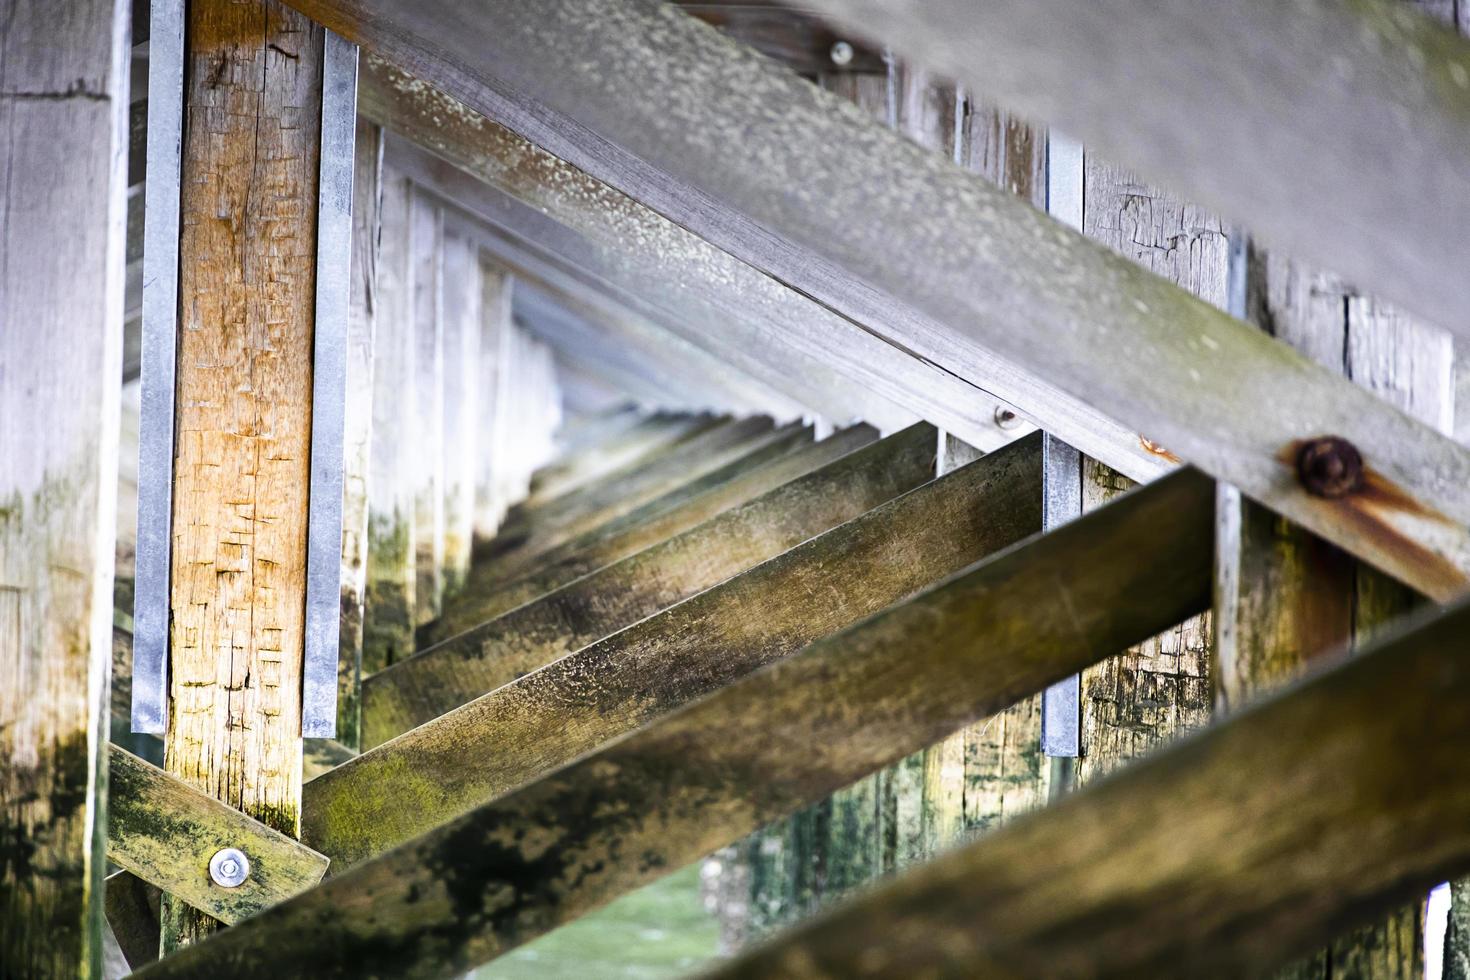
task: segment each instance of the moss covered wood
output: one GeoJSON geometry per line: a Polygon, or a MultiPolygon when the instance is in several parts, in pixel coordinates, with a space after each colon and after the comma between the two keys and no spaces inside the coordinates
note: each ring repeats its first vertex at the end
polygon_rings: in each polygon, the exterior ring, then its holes
{"type": "Polygon", "coordinates": [[[934,478],[934,428],[921,424],[843,458],[686,531],[430,649],[370,678],[365,686],[367,745],[376,745],[626,627],[790,549],[934,478]]]}
{"type": "MultiPolygon", "coordinates": [[[[676,535],[859,448],[878,437],[873,428],[860,424],[813,444],[810,429],[775,433],[769,441],[734,461],[572,541],[542,554],[535,569],[507,583],[496,584],[478,576],[470,579],[461,595],[446,608],[445,624],[453,617],[477,617],[483,622],[558,589],[578,579],[676,535]]],[[[448,638],[448,628],[437,623],[428,636],[436,640],[448,638]]]]}
{"type": "Polygon", "coordinates": [[[199,791],[114,745],[109,752],[111,791],[107,859],[225,924],[231,924],[319,883],[327,869],[328,859],[280,832],[199,791]],[[229,846],[243,851],[250,863],[249,875],[241,886],[226,889],[212,882],[209,868],[212,855],[229,846]]]}
{"type": "Polygon", "coordinates": [[[1444,877],[1470,868],[1470,795],[1463,790],[1463,743],[1470,734],[1470,669],[1465,658],[1470,608],[1462,604],[1449,613],[1389,636],[1372,649],[1048,809],[1021,820],[858,900],[840,912],[717,973],[720,977],[852,977],[923,973],[939,975],[1256,976],[1417,894],[1444,877]]]}
{"type": "Polygon", "coordinates": [[[50,977],[102,974],[102,885],[106,820],[106,743],[124,299],[129,6],[109,0],[82,0],[61,10],[41,0],[8,4],[0,31],[0,166],[7,176],[0,194],[0,595],[0,974],[50,977]]]}
{"type": "MultiPolygon", "coordinates": [[[[165,740],[165,770],[286,834],[295,835],[299,821],[301,753],[301,676],[303,652],[317,191],[323,48],[322,29],[275,0],[195,0],[187,6],[181,191],[180,300],[172,567],[169,724],[165,740]]],[[[213,921],[165,895],[162,911],[165,949],[193,941],[213,929],[213,921]]]]}
{"type": "Polygon", "coordinates": [[[358,743],[360,720],[360,679],[363,654],[365,593],[369,554],[370,490],[376,323],[378,315],[377,269],[380,232],[381,169],[381,132],[377,125],[361,118],[356,123],[350,280],[350,308],[347,344],[347,384],[344,411],[344,482],[337,728],[337,740],[354,749],[358,743]]]}
{"type": "MultiPolygon", "coordinates": [[[[367,753],[315,782],[307,841],[340,864],[351,864],[565,763],[599,745],[831,633],[1038,529],[1039,525],[1039,455],[1035,439],[1029,438],[991,457],[910,492],[661,613],[557,661],[367,753]]],[[[870,472],[867,478],[885,484],[882,472],[870,472]]]]}
{"type": "MultiPolygon", "coordinates": [[[[1461,594],[1470,578],[1470,452],[1218,310],[872,122],[816,88],[667,5],[636,0],[607,5],[578,0],[451,9],[451,0],[402,7],[383,0],[296,0],[302,9],[456,95],[731,252],[957,375],[984,383],[1071,445],[1128,471],[1129,462],[1051,409],[1055,392],[1070,394],[1428,594],[1441,599],[1461,594]],[[1294,478],[1292,462],[1300,442],[1328,433],[1353,441],[1371,473],[1361,492],[1334,499],[1315,496],[1294,478]],[[1026,371],[1047,378],[1046,393],[1026,388],[1026,371]],[[534,91],[537,107],[502,96],[534,91]],[[1012,367],[996,371],[992,355],[1012,367]]],[[[1372,0],[1341,5],[1315,0],[1306,8],[1350,35],[1344,50],[1360,52],[1395,32],[1431,59],[1446,83],[1426,87],[1401,66],[1399,96],[1444,108],[1457,90],[1449,69],[1468,47],[1372,0]]],[[[1299,30],[1298,8],[1262,3],[1226,5],[1180,0],[1191,12],[1196,40],[1211,37],[1199,24],[1270,24],[1289,36],[1299,30]]],[[[1458,129],[1437,130],[1426,139],[1395,116],[1386,129],[1440,160],[1457,154],[1436,142],[1458,129]]],[[[1039,20],[1038,37],[1090,39],[1091,31],[1058,32],[1070,10],[1039,20]]],[[[997,17],[969,17],[964,30],[940,36],[941,49],[997,17]]],[[[920,20],[887,12],[867,22],[901,27],[920,20]]],[[[1453,255],[1453,236],[1437,251],[1415,238],[1414,254],[1453,255]]],[[[1036,17],[1041,5],[1005,4],[1009,15],[1036,17]]],[[[1419,186],[1407,206],[1442,219],[1447,211],[1424,208],[1419,186]]],[[[974,67],[931,57],[935,71],[974,67]]],[[[1235,103],[1210,90],[1205,109],[1235,103]]],[[[1204,160],[1195,170],[1219,175],[1218,161],[1204,160]]],[[[1307,46],[1321,51],[1328,36],[1315,32],[1307,46]]],[[[1347,201],[1322,217],[1334,227],[1347,201]]],[[[1434,173],[1457,180],[1459,164],[1434,173]]],[[[1128,106],[1129,126],[1144,118],[1128,106]]],[[[1443,225],[1457,237],[1463,221],[1443,225]]],[[[1258,178],[1252,187],[1286,185],[1258,178]]],[[[1364,64],[1382,64],[1381,50],[1364,64]]]]}
{"type": "MultiPolygon", "coordinates": [[[[1079,521],[1011,549],[584,758],[254,918],[155,968],[152,978],[218,971],[244,977],[274,975],[283,965],[317,976],[347,976],[366,969],[418,977],[451,976],[690,861],[913,751],[1089,662],[1201,609],[1208,596],[1212,484],[1189,470],[1157,482],[1079,521]]],[[[1008,448],[967,468],[970,472],[1012,452],[1008,448]]],[[[972,917],[972,905],[950,906],[972,917]]]]}

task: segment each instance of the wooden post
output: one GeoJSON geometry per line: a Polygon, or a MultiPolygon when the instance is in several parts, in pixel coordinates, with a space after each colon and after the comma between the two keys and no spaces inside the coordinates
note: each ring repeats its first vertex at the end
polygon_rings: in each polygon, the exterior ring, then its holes
{"type": "Polygon", "coordinates": [[[380,229],[381,163],[381,131],[374,123],[358,119],[355,146],[352,257],[346,403],[344,410],[344,486],[337,741],[348,747],[357,749],[360,723],[360,687],[364,642],[364,621],[369,553],[370,487],[375,357],[374,350],[378,305],[377,270],[380,229]]]}
{"type": "Polygon", "coordinates": [[[443,247],[442,313],[444,336],[442,474],[444,536],[443,569],[445,595],[455,594],[462,586],[470,568],[475,512],[475,471],[485,448],[477,423],[482,392],[477,382],[480,369],[480,346],[483,330],[481,311],[482,289],[478,248],[463,232],[446,231],[443,247]]]}
{"type": "MultiPolygon", "coordinates": [[[[275,0],[193,0],[188,8],[181,205],[180,298],[172,573],[171,682],[165,770],[290,836],[297,835],[300,815],[302,674],[318,166],[323,52],[323,30],[275,0]]],[[[212,931],[212,920],[166,895],[163,908],[165,950],[189,943],[212,931]]]]}
{"type": "Polygon", "coordinates": [[[443,488],[444,404],[444,323],[442,307],[443,258],[443,216],[441,208],[430,198],[415,190],[409,194],[409,296],[415,352],[414,398],[408,409],[412,421],[408,437],[414,461],[414,533],[416,578],[414,612],[414,626],[431,621],[440,613],[444,587],[443,566],[445,533],[443,488]]]}
{"type": "Polygon", "coordinates": [[[9,4],[0,36],[0,164],[7,176],[0,198],[0,973],[28,977],[101,976],[107,791],[106,746],[124,291],[129,7],[111,0],[83,0],[60,9],[41,0],[9,4]]]}
{"type": "Polygon", "coordinates": [[[502,335],[510,328],[513,281],[503,269],[482,252],[479,256],[481,294],[480,309],[481,315],[478,371],[476,381],[479,390],[477,420],[479,436],[475,465],[475,488],[474,541],[489,541],[497,532],[503,515],[495,491],[496,448],[495,437],[499,399],[499,377],[502,335]]]}
{"type": "Polygon", "coordinates": [[[417,582],[414,493],[418,455],[412,407],[416,402],[416,347],[413,326],[409,239],[410,189],[403,177],[386,172],[382,188],[381,223],[372,392],[372,436],[368,490],[367,553],[362,670],[366,675],[413,653],[417,582]]]}

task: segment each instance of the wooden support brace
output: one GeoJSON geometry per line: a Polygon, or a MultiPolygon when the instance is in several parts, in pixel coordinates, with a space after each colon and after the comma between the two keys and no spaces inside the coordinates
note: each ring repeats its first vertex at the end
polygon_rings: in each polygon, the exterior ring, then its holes
{"type": "Polygon", "coordinates": [[[922,423],[877,444],[858,451],[711,520],[449,640],[370,678],[364,690],[369,747],[440,715],[801,544],[934,478],[934,429],[922,423]]]}
{"type": "Polygon", "coordinates": [[[1470,869],[1470,796],[1463,791],[1463,743],[1470,734],[1470,670],[1464,665],[1470,608],[1463,605],[1437,619],[1401,630],[1366,653],[1052,808],[1006,827],[717,972],[720,977],[854,977],[917,973],[951,975],[1260,976],[1285,960],[1424,891],[1443,877],[1470,869]]]}
{"type": "MultiPolygon", "coordinates": [[[[182,976],[204,969],[268,977],[284,961],[300,972],[342,976],[361,968],[434,977],[458,973],[721,846],[1077,669],[1205,607],[1207,599],[1213,485],[1192,470],[1148,486],[1072,524],[1018,546],[594,753],[181,954],[145,977],[182,976]]],[[[1031,496],[1039,497],[1039,454],[1031,443],[1031,496]]],[[[1105,832],[1111,821],[1093,820],[1093,833],[1105,832]]],[[[1009,450],[967,467],[971,473],[1009,450]]],[[[1134,866],[1138,852],[1118,849],[1134,866]]],[[[1012,869],[1031,865],[1010,856],[1012,869]]],[[[1030,522],[1040,522],[1037,498],[1030,522]]]]}
{"type": "MultiPolygon", "coordinates": [[[[1457,597],[1470,583],[1470,452],[1268,338],[1038,212],[1004,191],[878,126],[811,85],[664,3],[630,0],[609,7],[580,0],[450,10],[450,0],[403,7],[384,0],[295,0],[327,23],[730,252],[873,329],[887,339],[1016,404],[1062,440],[1128,473],[1138,454],[1101,441],[1053,396],[1066,393],[1436,599],[1457,597]],[[1361,461],[1360,477],[1339,494],[1316,481],[1305,448],[1327,435],[1350,441],[1361,461]]],[[[1442,256],[1455,255],[1465,221],[1433,201],[1468,200],[1462,117],[1450,112],[1466,46],[1437,27],[1365,0],[1363,13],[1323,0],[1289,6],[1176,0],[1193,17],[1177,53],[1186,90],[1208,92],[1187,114],[1239,103],[1187,74],[1202,60],[1218,66],[1210,24],[1234,39],[1266,27],[1267,51],[1364,52],[1365,74],[1348,80],[1328,61],[1312,91],[1340,82],[1348,103],[1383,125],[1368,145],[1408,144],[1426,183],[1368,180],[1313,220],[1319,226],[1395,186],[1406,199],[1368,234],[1323,236],[1334,241],[1372,242],[1412,212],[1425,220],[1398,255],[1435,256],[1415,268],[1439,270],[1442,256]],[[1402,42],[1417,47],[1446,83],[1434,86],[1388,52],[1402,42]],[[1288,43],[1307,23],[1311,40],[1288,43]]],[[[1057,59],[1061,79],[1104,53],[1115,65],[1131,63],[1090,42],[1107,29],[1058,30],[1071,17],[1102,17],[1094,8],[1006,3],[993,18],[969,17],[959,38],[1011,16],[1036,22],[1038,38],[1078,40],[1079,51],[1057,59]]],[[[1301,182],[1250,177],[1248,188],[1339,187],[1315,177],[1323,169],[1277,159],[1269,172],[1299,174],[1301,182]]],[[[1285,104],[1271,64],[1226,80],[1267,87],[1252,112],[1285,104]]],[[[1399,283],[1417,298],[1465,289],[1463,275],[1399,283]]],[[[1191,173],[1255,173],[1250,166],[1225,167],[1208,154],[1192,156],[1191,173]]],[[[1335,265],[1372,277],[1376,266],[1343,254],[1335,265]]],[[[929,23],[873,11],[867,25],[929,23]]],[[[1271,140],[1266,127],[1240,147],[1304,144],[1271,140]]],[[[1289,195],[1262,212],[1278,218],[1295,210],[1289,195]]],[[[1150,117],[1128,103],[1128,127],[1150,117]]],[[[933,67],[968,69],[974,62],[955,58],[933,67]]],[[[1088,84],[1088,92],[1116,96],[1107,86],[1088,84]]],[[[1137,19],[1118,11],[1115,23],[1133,25],[1137,19]]]]}
{"type": "MultiPolygon", "coordinates": [[[[738,576],[425,724],[315,782],[306,840],[342,866],[356,862],[565,763],[600,744],[851,623],[1039,529],[1039,440],[1029,438],[998,454],[903,495],[738,576]],[[484,761],[470,768],[463,764],[467,755],[484,761]]],[[[879,466],[858,474],[892,496],[902,487],[879,466]]],[[[392,732],[408,727],[414,705],[405,698],[401,709],[383,712],[392,732]]],[[[932,466],[932,429],[927,461],[932,466]]]]}
{"type": "Polygon", "coordinates": [[[225,924],[232,924],[313,886],[326,874],[328,859],[286,835],[197,790],[114,745],[109,752],[111,789],[107,859],[225,924]],[[249,873],[241,885],[224,888],[210,878],[211,857],[224,848],[238,848],[249,862],[249,873]]]}
{"type": "Polygon", "coordinates": [[[515,517],[558,498],[583,490],[599,482],[626,473],[657,453],[663,452],[678,442],[691,437],[713,422],[708,416],[660,413],[644,419],[633,429],[616,437],[605,444],[538,471],[531,492],[513,513],[515,517]]]}

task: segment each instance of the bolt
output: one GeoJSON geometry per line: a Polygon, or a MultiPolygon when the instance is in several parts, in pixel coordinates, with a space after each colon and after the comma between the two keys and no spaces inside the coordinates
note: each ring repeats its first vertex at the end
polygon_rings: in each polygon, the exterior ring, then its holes
{"type": "Polygon", "coordinates": [[[1012,429],[1020,425],[1021,421],[1016,412],[1008,408],[1000,407],[995,410],[994,415],[995,424],[1000,428],[1004,430],[1012,429]]]}
{"type": "Polygon", "coordinates": [[[854,47],[848,42],[844,41],[838,41],[830,48],[830,57],[833,64],[839,67],[845,67],[851,64],[855,55],[854,47]]]}
{"type": "Polygon", "coordinates": [[[250,863],[245,854],[237,848],[227,847],[219,850],[212,857],[209,864],[210,875],[215,884],[225,888],[236,888],[245,882],[250,872],[250,863]]]}
{"type": "Polygon", "coordinates": [[[1298,478],[1304,488],[1313,495],[1331,499],[1338,499],[1361,489],[1364,481],[1362,456],[1354,445],[1341,437],[1323,436],[1306,441],[1298,451],[1296,462],[1298,478]]]}

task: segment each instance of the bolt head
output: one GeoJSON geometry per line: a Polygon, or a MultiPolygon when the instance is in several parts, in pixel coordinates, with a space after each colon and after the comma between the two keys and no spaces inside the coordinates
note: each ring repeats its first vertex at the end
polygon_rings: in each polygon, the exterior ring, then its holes
{"type": "Polygon", "coordinates": [[[829,53],[832,63],[839,67],[845,67],[851,64],[855,56],[854,47],[847,41],[838,41],[832,45],[829,53]]]}
{"type": "Polygon", "coordinates": [[[994,413],[994,420],[996,425],[1003,430],[1008,430],[1013,429],[1021,425],[1022,421],[1015,411],[1010,409],[1001,407],[996,409],[994,413]]]}
{"type": "Polygon", "coordinates": [[[237,848],[227,847],[216,852],[212,857],[209,864],[210,877],[215,884],[225,888],[236,888],[245,882],[250,872],[250,863],[245,854],[237,848]]]}
{"type": "Polygon", "coordinates": [[[1334,436],[1323,436],[1306,441],[1298,451],[1296,463],[1299,482],[1308,493],[1328,499],[1342,498],[1361,489],[1364,481],[1362,456],[1354,445],[1346,439],[1334,436]]]}

